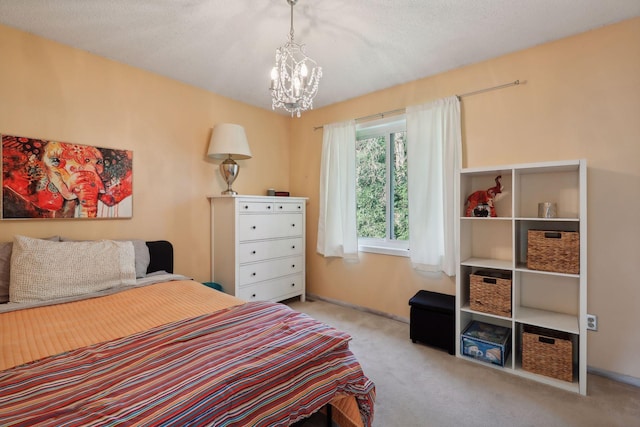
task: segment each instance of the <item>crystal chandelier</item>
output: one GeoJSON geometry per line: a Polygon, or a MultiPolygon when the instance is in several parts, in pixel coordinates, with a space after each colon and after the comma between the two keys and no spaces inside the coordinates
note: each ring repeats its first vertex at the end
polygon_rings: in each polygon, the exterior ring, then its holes
{"type": "Polygon", "coordinates": [[[289,36],[287,43],[276,50],[276,63],[271,72],[271,82],[270,89],[272,96],[272,109],[282,108],[291,113],[292,118],[295,112],[298,118],[302,111],[313,108],[313,99],[317,93],[319,81],[322,75],[322,70],[313,59],[309,58],[305,53],[305,46],[294,42],[293,7],[299,0],[286,0],[291,7],[291,24],[289,36]]]}

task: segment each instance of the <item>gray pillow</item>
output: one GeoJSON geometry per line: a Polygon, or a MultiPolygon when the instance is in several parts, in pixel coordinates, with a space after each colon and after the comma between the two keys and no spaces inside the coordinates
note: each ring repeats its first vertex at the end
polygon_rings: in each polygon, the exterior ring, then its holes
{"type": "Polygon", "coordinates": [[[131,241],[134,247],[135,259],[135,266],[136,278],[140,278],[145,277],[148,267],[150,263],[150,254],[149,249],[144,240],[134,239],[129,241],[131,241]]]}
{"type": "Polygon", "coordinates": [[[12,249],[12,242],[2,242],[0,245],[0,303],[5,303],[9,301],[9,294],[10,272],[10,264],[12,249]]]}

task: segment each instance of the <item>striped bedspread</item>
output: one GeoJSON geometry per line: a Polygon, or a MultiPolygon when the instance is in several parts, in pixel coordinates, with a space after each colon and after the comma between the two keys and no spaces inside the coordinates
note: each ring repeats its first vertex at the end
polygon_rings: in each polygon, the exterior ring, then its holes
{"type": "Polygon", "coordinates": [[[315,412],[336,397],[352,395],[356,397],[365,426],[371,426],[375,393],[374,384],[365,377],[358,362],[348,348],[349,336],[280,304],[256,301],[209,314],[175,322],[126,337],[52,356],[0,372],[0,423],[4,426],[86,426],[109,425],[180,426],[286,426],[315,412]]]}

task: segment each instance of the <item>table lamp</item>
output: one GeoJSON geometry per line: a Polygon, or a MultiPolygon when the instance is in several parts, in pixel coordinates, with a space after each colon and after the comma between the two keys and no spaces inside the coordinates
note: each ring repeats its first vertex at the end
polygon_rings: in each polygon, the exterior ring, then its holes
{"type": "Polygon", "coordinates": [[[252,157],[244,129],[241,125],[226,123],[222,123],[215,126],[213,130],[209,144],[207,156],[214,159],[225,159],[220,165],[220,173],[228,186],[227,190],[222,192],[223,195],[235,195],[238,193],[232,189],[232,185],[239,173],[239,166],[234,160],[248,159],[252,157]]]}

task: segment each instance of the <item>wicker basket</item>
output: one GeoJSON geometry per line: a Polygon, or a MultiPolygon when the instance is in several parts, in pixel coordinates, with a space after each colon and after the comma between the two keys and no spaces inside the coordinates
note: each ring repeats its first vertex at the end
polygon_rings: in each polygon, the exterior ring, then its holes
{"type": "Polygon", "coordinates": [[[488,271],[478,271],[470,275],[470,306],[472,310],[508,317],[511,317],[512,308],[511,297],[511,276],[507,273],[500,273],[488,271]]]}
{"type": "Polygon", "coordinates": [[[574,274],[579,274],[579,232],[555,231],[528,230],[527,266],[529,269],[574,274]]]}
{"type": "Polygon", "coordinates": [[[538,374],[570,382],[573,381],[573,347],[569,333],[560,332],[531,327],[525,327],[522,336],[522,366],[524,370],[538,374]]]}

